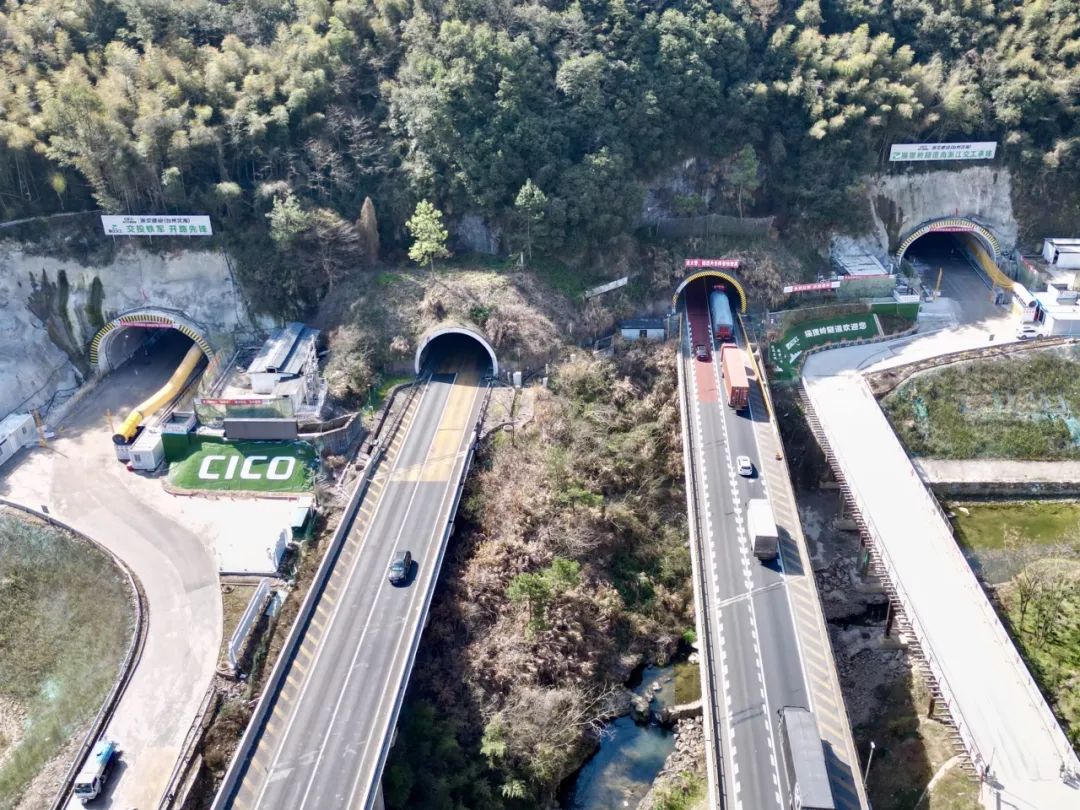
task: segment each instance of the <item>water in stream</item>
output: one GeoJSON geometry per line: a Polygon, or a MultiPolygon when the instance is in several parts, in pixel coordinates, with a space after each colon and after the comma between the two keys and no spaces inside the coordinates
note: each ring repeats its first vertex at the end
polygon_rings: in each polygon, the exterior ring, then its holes
{"type": "MultiPolygon", "coordinates": [[[[668,755],[674,748],[674,737],[671,731],[656,725],[637,725],[631,716],[623,716],[607,725],[599,750],[589,759],[562,793],[562,806],[568,810],[618,810],[635,807],[648,791],[668,755]]],[[[673,667],[647,667],[642,674],[641,684],[633,690],[638,694],[655,696],[651,705],[654,713],[675,702],[675,677],[673,667]],[[661,688],[657,693],[652,690],[653,683],[659,683],[661,688]]]]}

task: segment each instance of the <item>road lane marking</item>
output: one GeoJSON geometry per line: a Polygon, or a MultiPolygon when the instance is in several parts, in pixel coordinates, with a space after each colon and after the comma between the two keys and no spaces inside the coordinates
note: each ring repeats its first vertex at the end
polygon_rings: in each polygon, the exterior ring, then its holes
{"type": "MultiPolygon", "coordinates": [[[[740,788],[733,726],[731,722],[731,699],[727,662],[727,652],[724,643],[724,627],[720,609],[716,610],[713,617],[718,649],[714,651],[718,656],[720,673],[710,674],[714,693],[719,692],[719,700],[723,708],[722,716],[715,719],[720,725],[720,732],[726,739],[726,745],[722,745],[722,749],[727,755],[727,772],[730,776],[729,791],[732,797],[733,810],[741,810],[740,788]],[[715,675],[719,675],[719,689],[716,688],[715,675]]],[[[702,429],[701,405],[702,393],[699,389],[696,359],[689,361],[694,413],[693,424],[688,427],[696,435],[697,464],[700,474],[701,501],[706,505],[705,516],[705,542],[701,544],[703,554],[707,554],[714,571],[711,594],[703,594],[703,598],[713,602],[717,601],[719,590],[718,577],[715,573],[717,566],[717,559],[714,552],[711,509],[704,453],[705,444],[702,429]]],[[[692,325],[687,311],[687,334],[689,346],[693,346],[692,325]]]]}
{"type": "MultiPolygon", "coordinates": [[[[776,745],[773,729],[771,707],[764,689],[764,663],[757,631],[757,622],[754,601],[751,597],[748,601],[751,634],[753,642],[757,678],[762,687],[763,705],[770,763],[774,777],[777,771],[776,754],[776,745]]],[[[753,591],[753,584],[750,557],[750,539],[743,523],[741,499],[736,488],[733,494],[733,503],[736,513],[736,531],[740,541],[740,553],[742,558],[745,581],[748,593],[753,591]]],[[[734,464],[731,453],[731,443],[728,429],[726,408],[719,404],[719,411],[725,450],[724,457],[730,473],[734,475],[734,464]]],[[[759,462],[762,456],[756,430],[751,430],[759,462]]],[[[782,807],[783,802],[779,785],[776,785],[774,798],[778,807],[782,807]]],[[[713,370],[718,386],[721,385],[719,369],[714,366],[713,370]]],[[[748,398],[748,408],[751,420],[754,421],[753,407],[748,398]]],[[[715,350],[715,342],[710,331],[710,340],[715,350]]],[[[736,345],[743,351],[748,350],[739,345],[736,338],[736,345]]],[[[780,564],[783,572],[782,558],[780,564]]]]}
{"type": "MultiPolygon", "coordinates": [[[[445,482],[451,484],[446,488],[436,515],[441,517],[445,510],[448,514],[447,521],[452,517],[448,511],[453,508],[453,500],[461,478],[465,474],[464,461],[467,457],[468,446],[463,450],[461,446],[463,440],[467,439],[472,429],[467,418],[458,438],[458,445],[455,455],[455,468],[458,460],[463,464],[458,476],[448,475],[445,482]]],[[[446,522],[441,520],[435,527],[436,531],[434,538],[438,546],[439,565],[428,565],[428,582],[422,592],[418,587],[417,591],[423,594],[418,605],[411,605],[406,613],[406,621],[414,606],[420,614],[434,597],[434,584],[433,579],[438,578],[436,568],[441,568],[441,554],[445,551],[443,534],[446,530],[446,522]]],[[[364,772],[358,767],[356,777],[350,789],[346,807],[352,807],[364,772]]],[[[380,708],[385,705],[387,692],[393,679],[391,675],[385,681],[377,703],[380,708]]],[[[396,662],[400,661],[400,649],[405,640],[403,634],[399,634],[391,661],[396,662]]],[[[471,416],[475,407],[478,389],[473,385],[473,395],[467,412],[471,416]]],[[[410,656],[416,654],[419,646],[419,639],[416,639],[415,645],[411,651],[410,656]]],[[[406,660],[403,665],[406,669],[412,665],[406,660]]],[[[453,417],[450,413],[443,414],[447,420],[453,417]]],[[[423,633],[424,626],[417,628],[417,633],[423,633]]],[[[399,708],[395,699],[394,704],[395,708],[399,708]]],[[[393,719],[393,708],[389,720],[393,719]]],[[[436,464],[441,462],[436,458],[436,464]]],[[[400,675],[405,676],[404,670],[400,675]]],[[[449,536],[445,539],[448,543],[449,536]]]]}
{"type": "MultiPolygon", "coordinates": [[[[311,682],[311,675],[316,669],[323,652],[327,648],[321,644],[316,647],[314,656],[305,649],[308,643],[307,638],[301,646],[298,654],[306,654],[311,664],[311,672],[305,676],[297,702],[297,706],[301,705],[311,682]]],[[[295,710],[290,716],[281,740],[271,764],[271,770],[276,769],[278,762],[287,742],[298,714],[295,710]]],[[[261,789],[257,793],[255,804],[259,806],[272,780],[263,781],[261,789]]],[[[354,574],[361,555],[357,554],[349,566],[350,572],[345,581],[349,581],[354,574]]],[[[339,614],[341,605],[339,604],[334,607],[330,623],[332,628],[339,614]]],[[[409,421],[407,433],[411,434],[418,424],[414,421],[409,421]]],[[[378,498],[376,505],[376,514],[384,503],[384,499],[378,498]]],[[[431,388],[425,388],[421,393],[420,400],[426,398],[431,388]]],[[[395,469],[400,459],[400,456],[395,456],[394,463],[395,469]]],[[[382,577],[380,587],[386,580],[382,577]]],[[[370,526],[365,528],[365,532],[370,530],[370,526]]]]}
{"type": "MultiPolygon", "coordinates": [[[[340,689],[331,714],[331,720],[322,739],[299,804],[300,809],[305,806],[319,769],[327,745],[336,723],[337,716],[353,675],[356,670],[356,662],[363,648],[363,644],[376,612],[373,608],[369,613],[363,627],[343,683],[340,689]]],[[[401,519],[394,545],[398,546],[406,524],[406,518],[410,512],[420,489],[420,482],[416,481],[404,510],[400,515],[401,519]]],[[[379,584],[372,605],[378,605],[380,596],[388,582],[388,577],[380,577],[379,584]]],[[[440,421],[444,417],[449,401],[449,396],[440,413],[440,421]]],[[[425,450],[425,459],[429,457],[434,441],[425,450]]],[[[349,582],[355,572],[355,568],[350,571],[349,582]]],[[[456,375],[448,383],[453,386],[456,375]]],[[[337,610],[331,622],[337,619],[337,610]]],[[[320,646],[320,653],[326,648],[320,646]]],[[[357,562],[361,555],[357,554],[357,562]]]]}

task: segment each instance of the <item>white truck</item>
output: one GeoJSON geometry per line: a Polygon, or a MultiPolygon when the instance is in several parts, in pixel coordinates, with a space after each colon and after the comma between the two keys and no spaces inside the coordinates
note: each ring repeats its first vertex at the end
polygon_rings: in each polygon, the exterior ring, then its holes
{"type": "Polygon", "coordinates": [[[761,560],[774,560],[779,554],[779,537],[772,510],[767,498],[749,499],[746,510],[747,530],[754,555],[761,560]]]}
{"type": "Polygon", "coordinates": [[[782,753],[788,775],[791,797],[789,804],[790,810],[835,810],[836,806],[830,784],[822,741],[814,716],[807,708],[792,706],[785,706],[779,709],[782,753]]]}

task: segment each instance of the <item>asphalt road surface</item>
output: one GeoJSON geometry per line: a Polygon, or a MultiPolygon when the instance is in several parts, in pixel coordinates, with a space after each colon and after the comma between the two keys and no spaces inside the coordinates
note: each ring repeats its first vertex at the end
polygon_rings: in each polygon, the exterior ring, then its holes
{"type": "Polygon", "coordinates": [[[377,494],[367,520],[352,551],[346,543],[286,678],[230,806],[236,808],[279,808],[283,810],[328,810],[372,807],[445,546],[446,530],[484,392],[477,362],[459,357],[442,365],[423,393],[399,450],[381,484],[379,473],[371,488],[377,494]],[[414,555],[413,571],[406,587],[389,584],[386,567],[395,551],[406,549],[414,555]]]}
{"type": "Polygon", "coordinates": [[[720,374],[719,355],[710,337],[703,289],[688,288],[686,302],[690,336],[681,353],[690,386],[690,415],[706,526],[702,527],[705,564],[718,644],[719,672],[709,673],[720,696],[720,726],[715,733],[723,749],[721,764],[728,807],[758,810],[787,807],[789,792],[780,749],[777,709],[785,705],[808,706],[802,665],[783,570],[783,557],[766,564],[754,557],[745,531],[745,509],[749,499],[767,497],[765,482],[756,472],[761,467],[754,429],[754,419],[768,419],[766,414],[752,411],[736,413],[726,405],[720,374]],[[735,472],[735,458],[746,454],[755,465],[755,476],[745,479],[735,472]],[[714,350],[709,361],[697,361],[688,347],[708,339],[714,350]]]}

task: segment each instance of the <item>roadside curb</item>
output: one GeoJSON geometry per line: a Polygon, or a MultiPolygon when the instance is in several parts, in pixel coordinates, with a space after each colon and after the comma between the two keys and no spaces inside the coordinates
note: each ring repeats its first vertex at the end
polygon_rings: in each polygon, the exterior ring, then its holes
{"type": "Polygon", "coordinates": [[[33,508],[0,496],[0,505],[17,510],[70,533],[105,553],[127,577],[135,608],[135,631],[116,681],[89,729],[76,757],[66,773],[60,788],[49,806],[51,810],[59,810],[66,804],[69,792],[80,767],[93,745],[97,741],[112,718],[121,699],[141,658],[147,635],[149,613],[147,601],[141,582],[128,565],[117,555],[87,535],[64,522],[33,508]]]}

